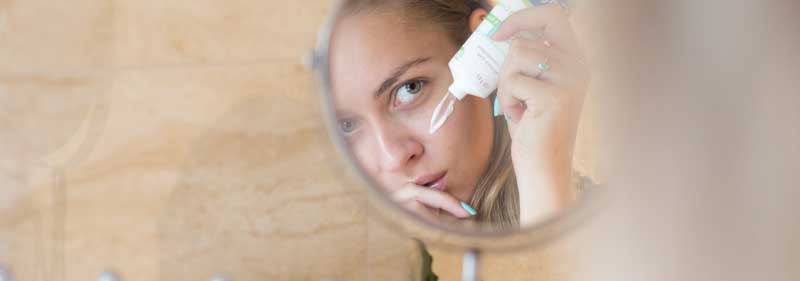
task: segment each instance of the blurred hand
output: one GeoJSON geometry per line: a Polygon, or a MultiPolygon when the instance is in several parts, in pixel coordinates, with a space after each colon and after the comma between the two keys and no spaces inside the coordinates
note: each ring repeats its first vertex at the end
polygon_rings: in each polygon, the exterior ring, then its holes
{"type": "Polygon", "coordinates": [[[501,110],[506,115],[512,139],[511,152],[520,191],[521,219],[523,223],[534,221],[558,211],[574,199],[574,191],[571,185],[572,159],[576,134],[586,92],[590,78],[588,69],[584,63],[584,56],[574,34],[566,14],[557,3],[530,8],[517,12],[504,21],[492,39],[499,41],[511,40],[511,47],[500,74],[497,93],[501,110]]]}

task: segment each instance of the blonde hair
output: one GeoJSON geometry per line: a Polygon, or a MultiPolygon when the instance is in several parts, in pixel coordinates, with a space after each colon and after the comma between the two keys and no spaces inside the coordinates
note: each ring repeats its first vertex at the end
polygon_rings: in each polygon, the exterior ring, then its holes
{"type": "Polygon", "coordinates": [[[492,151],[490,155],[490,162],[480,178],[470,203],[478,212],[476,219],[481,222],[487,222],[479,227],[499,230],[519,227],[519,195],[511,157],[511,138],[504,118],[494,118],[494,134],[492,151]]]}
{"type": "MultiPolygon", "coordinates": [[[[504,118],[494,118],[494,135],[492,149],[490,156],[490,162],[479,179],[474,193],[469,203],[479,212],[474,220],[481,222],[477,228],[496,230],[514,228],[519,226],[519,198],[516,181],[510,154],[511,140],[504,118]]],[[[442,30],[456,46],[462,45],[471,34],[469,19],[472,12],[479,8],[486,8],[481,2],[466,0],[346,0],[341,3],[340,17],[347,15],[365,12],[387,11],[386,8],[405,19],[404,23],[430,24],[442,30]]]]}

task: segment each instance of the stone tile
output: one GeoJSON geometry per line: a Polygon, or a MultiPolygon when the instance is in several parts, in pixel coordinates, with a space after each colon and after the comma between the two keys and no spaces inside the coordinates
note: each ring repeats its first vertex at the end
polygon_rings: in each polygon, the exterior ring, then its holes
{"type": "Polygon", "coordinates": [[[243,61],[269,61],[277,59],[291,59],[299,62],[304,54],[314,46],[317,32],[333,2],[329,0],[319,1],[257,1],[253,0],[219,1],[202,0],[198,1],[175,0],[169,1],[145,0],[147,1],[116,1],[116,57],[119,65],[128,66],[243,61]]]}
{"type": "Polygon", "coordinates": [[[107,66],[112,56],[114,36],[114,17],[113,6],[109,1],[91,0],[81,0],[65,2],[57,2],[42,0],[0,0],[0,73],[26,73],[59,69],[78,69],[90,67],[107,66]]]}
{"type": "Polygon", "coordinates": [[[310,279],[365,280],[367,259],[365,202],[361,190],[350,184],[320,122],[318,101],[313,96],[310,77],[300,65],[287,63],[191,67],[167,67],[118,72],[108,95],[108,116],[103,134],[92,153],[81,164],[69,167],[66,180],[66,217],[64,250],[67,263],[67,280],[87,280],[104,268],[113,268],[125,278],[136,280],[196,280],[222,274],[241,280],[260,279],[279,280],[310,279]]]}
{"type": "Polygon", "coordinates": [[[94,113],[99,101],[106,93],[110,85],[109,75],[95,72],[79,73],[62,73],[52,72],[48,74],[0,73],[0,126],[4,127],[0,134],[0,215],[0,264],[5,264],[18,280],[56,280],[63,272],[63,257],[61,247],[63,240],[65,198],[63,180],[64,167],[81,161],[85,149],[91,147],[90,136],[96,134],[99,122],[94,113]]]}
{"type": "Polygon", "coordinates": [[[110,73],[97,72],[37,73],[26,74],[22,73],[12,74],[0,72],[0,123],[4,129],[0,135],[0,170],[9,170],[23,167],[24,163],[55,166],[64,165],[71,155],[58,155],[59,151],[74,149],[75,143],[80,142],[87,129],[93,129],[95,112],[101,104],[110,88],[112,78],[110,73]]]}

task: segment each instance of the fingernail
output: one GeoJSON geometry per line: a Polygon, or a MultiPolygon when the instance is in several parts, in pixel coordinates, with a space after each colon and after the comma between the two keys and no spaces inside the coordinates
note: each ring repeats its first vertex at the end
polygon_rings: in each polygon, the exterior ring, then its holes
{"type": "Polygon", "coordinates": [[[510,120],[507,114],[502,115],[504,116],[507,123],[511,121],[510,120]]]}
{"type": "Polygon", "coordinates": [[[466,210],[470,215],[475,216],[477,213],[477,211],[471,206],[465,202],[462,201],[461,204],[462,208],[466,210]]]}
{"type": "Polygon", "coordinates": [[[499,116],[500,112],[500,110],[499,99],[497,98],[494,99],[493,108],[493,116],[495,117],[499,116]]]}
{"type": "Polygon", "coordinates": [[[553,2],[552,0],[530,0],[530,3],[534,5],[535,6],[540,6],[549,4],[553,2]]]}

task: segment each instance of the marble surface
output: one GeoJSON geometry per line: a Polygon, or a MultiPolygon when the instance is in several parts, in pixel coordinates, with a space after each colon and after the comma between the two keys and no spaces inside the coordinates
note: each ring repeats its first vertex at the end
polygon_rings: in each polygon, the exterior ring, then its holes
{"type": "MultiPolygon", "coordinates": [[[[108,269],[126,280],[207,280],[215,276],[229,276],[234,280],[415,280],[420,260],[413,241],[387,228],[367,211],[364,187],[356,185],[336,153],[323,126],[319,101],[310,72],[301,63],[301,57],[313,46],[316,32],[333,1],[114,1],[84,0],[67,2],[0,0],[0,125],[4,128],[0,133],[0,260],[18,280],[92,280],[108,269]]],[[[557,245],[540,250],[516,254],[488,254],[484,268],[488,280],[566,280],[569,267],[562,257],[565,247],[557,245]]],[[[434,269],[444,281],[460,279],[460,253],[432,247],[434,269]]]]}

